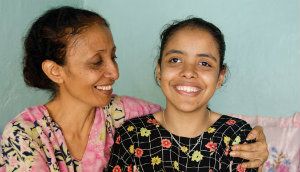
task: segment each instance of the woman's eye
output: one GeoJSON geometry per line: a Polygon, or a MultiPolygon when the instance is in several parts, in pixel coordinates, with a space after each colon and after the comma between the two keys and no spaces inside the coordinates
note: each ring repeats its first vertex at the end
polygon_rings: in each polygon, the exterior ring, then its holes
{"type": "Polygon", "coordinates": [[[91,63],[95,66],[98,66],[102,64],[102,60],[101,60],[91,63]]]}
{"type": "Polygon", "coordinates": [[[170,61],[168,62],[173,63],[178,63],[182,61],[178,58],[172,58],[168,60],[170,61]]]}
{"type": "Polygon", "coordinates": [[[211,65],[207,62],[200,62],[199,64],[206,67],[211,67],[211,65]]]}

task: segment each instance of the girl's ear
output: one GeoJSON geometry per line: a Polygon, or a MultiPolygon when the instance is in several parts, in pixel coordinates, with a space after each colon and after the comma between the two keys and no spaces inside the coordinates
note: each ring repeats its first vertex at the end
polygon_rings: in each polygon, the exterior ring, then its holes
{"type": "Polygon", "coordinates": [[[62,66],[59,65],[53,61],[49,60],[46,60],[42,62],[42,69],[45,74],[49,79],[58,84],[62,83],[63,82],[62,73],[63,71],[62,66]]]}
{"type": "Polygon", "coordinates": [[[226,68],[225,68],[220,71],[218,80],[217,85],[217,89],[221,88],[221,87],[223,84],[225,79],[226,73],[226,68]]]}
{"type": "Polygon", "coordinates": [[[161,65],[157,64],[155,70],[155,75],[157,83],[160,83],[161,77],[161,71],[160,66],[161,65]]]}

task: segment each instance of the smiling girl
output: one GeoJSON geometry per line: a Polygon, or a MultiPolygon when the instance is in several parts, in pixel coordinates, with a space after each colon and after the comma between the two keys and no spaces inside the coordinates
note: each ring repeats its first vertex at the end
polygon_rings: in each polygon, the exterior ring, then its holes
{"type": "MultiPolygon", "coordinates": [[[[221,87],[224,80],[227,68],[224,63],[225,47],[224,37],[220,30],[214,25],[200,18],[190,18],[170,25],[161,33],[161,41],[160,54],[156,70],[156,78],[166,98],[166,106],[165,110],[156,113],[130,120],[124,124],[121,128],[116,131],[115,143],[112,149],[111,157],[108,171],[129,170],[133,168],[139,171],[241,171],[245,171],[241,163],[246,160],[239,158],[234,158],[230,156],[231,146],[246,142],[246,137],[252,128],[245,121],[215,112],[211,111],[208,107],[209,101],[217,89],[221,87]]],[[[249,169],[247,171],[257,171],[254,169],[249,169]]]]}

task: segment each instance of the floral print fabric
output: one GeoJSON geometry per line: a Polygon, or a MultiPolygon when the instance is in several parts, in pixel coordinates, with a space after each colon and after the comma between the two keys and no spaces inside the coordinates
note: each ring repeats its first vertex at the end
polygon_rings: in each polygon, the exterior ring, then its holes
{"type": "Polygon", "coordinates": [[[110,149],[113,143],[113,137],[116,127],[120,126],[124,121],[123,120],[160,110],[160,107],[135,98],[125,97],[113,96],[110,104],[102,109],[98,108],[96,109],[94,122],[90,132],[89,138],[83,158],[80,161],[73,158],[69,152],[61,128],[53,121],[44,105],[29,107],[9,123],[6,127],[2,136],[1,145],[3,159],[0,162],[0,167],[4,172],[4,166],[7,171],[48,171],[73,172],[77,171],[92,172],[102,171],[106,166],[110,156],[110,149]],[[126,109],[126,102],[134,106],[130,110],[126,109]]]}
{"type": "Polygon", "coordinates": [[[175,135],[172,135],[157,122],[152,114],[134,119],[128,121],[121,127],[116,130],[115,143],[112,148],[111,157],[107,171],[119,172],[122,171],[187,171],[191,172],[196,171],[206,171],[210,172],[219,171],[225,171],[229,172],[234,171],[242,172],[247,171],[256,171],[256,169],[243,169],[240,164],[245,160],[238,158],[233,158],[229,156],[230,148],[232,145],[246,142],[246,135],[250,132],[251,128],[249,124],[242,120],[223,115],[205,132],[200,136],[193,138],[179,137],[175,135]]]}

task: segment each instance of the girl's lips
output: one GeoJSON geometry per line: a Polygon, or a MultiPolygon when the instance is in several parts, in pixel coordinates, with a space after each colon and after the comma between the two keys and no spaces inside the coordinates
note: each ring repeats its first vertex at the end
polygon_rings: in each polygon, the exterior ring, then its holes
{"type": "Polygon", "coordinates": [[[202,89],[198,87],[193,86],[181,85],[176,85],[174,88],[176,91],[177,92],[182,95],[194,96],[198,95],[201,91],[202,89]]]}
{"type": "Polygon", "coordinates": [[[197,92],[201,90],[200,88],[192,86],[176,86],[176,88],[178,91],[182,91],[190,93],[193,92],[197,92]]]}

